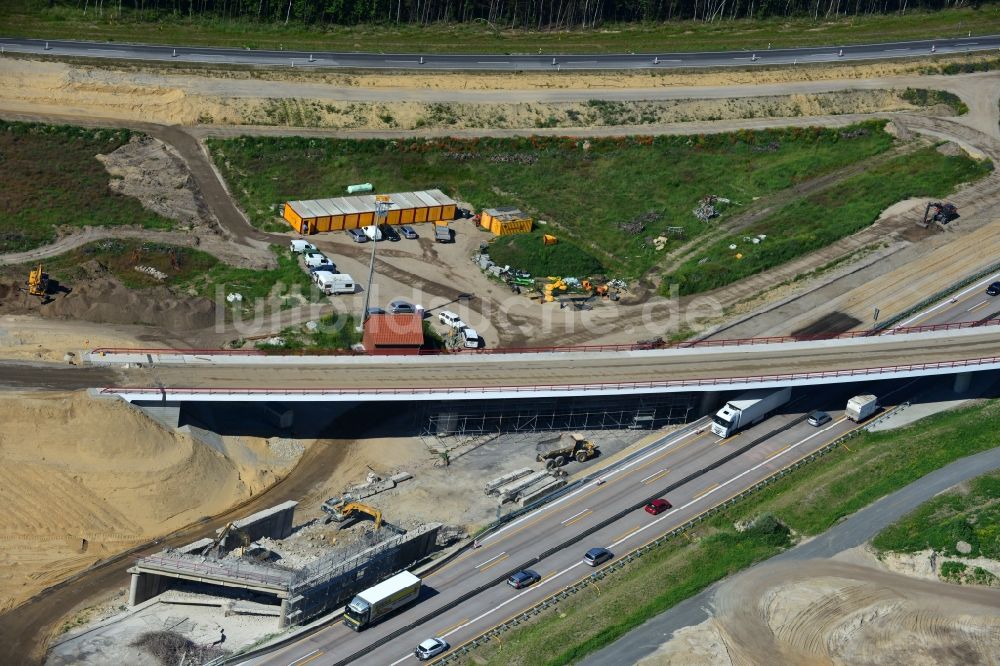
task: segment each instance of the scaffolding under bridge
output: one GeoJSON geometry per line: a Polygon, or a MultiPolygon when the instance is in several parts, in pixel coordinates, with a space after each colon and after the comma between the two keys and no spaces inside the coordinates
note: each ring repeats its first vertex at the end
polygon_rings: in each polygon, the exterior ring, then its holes
{"type": "Polygon", "coordinates": [[[551,398],[534,400],[504,399],[493,401],[456,401],[447,403],[425,404],[421,430],[421,436],[471,436],[506,433],[526,433],[544,431],[631,429],[654,429],[687,422],[696,404],[694,394],[665,394],[661,395],[637,396],[551,398]]]}

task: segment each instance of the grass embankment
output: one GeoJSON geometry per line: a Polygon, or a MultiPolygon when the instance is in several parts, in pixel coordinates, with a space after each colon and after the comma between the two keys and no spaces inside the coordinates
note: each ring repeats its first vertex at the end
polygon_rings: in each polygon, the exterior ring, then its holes
{"type": "MultiPolygon", "coordinates": [[[[964,558],[982,557],[1000,561],[1000,473],[991,473],[970,481],[966,489],[937,496],[880,533],[872,541],[873,548],[881,552],[913,553],[931,548],[940,555],[964,558]],[[958,542],[964,542],[970,546],[968,552],[962,554],[957,547],[958,542]]],[[[942,562],[939,571],[941,578],[957,582],[991,585],[1000,583],[996,576],[979,567],[971,567],[963,562],[950,560],[942,562]]]]}
{"type": "Polygon", "coordinates": [[[681,295],[688,295],[722,287],[824,247],[873,223],[884,209],[901,200],[918,196],[937,198],[947,195],[958,184],[977,180],[992,171],[991,162],[973,160],[965,155],[945,156],[931,146],[896,158],[779,209],[774,214],[734,235],[728,236],[712,244],[681,265],[678,270],[664,276],[664,294],[673,283],[679,285],[681,295]]]}
{"type": "MultiPolygon", "coordinates": [[[[551,222],[542,229],[560,238],[559,254],[575,246],[597,258],[606,273],[614,277],[638,277],[662,257],[647,240],[667,233],[667,227],[682,227],[686,238],[696,237],[711,227],[697,220],[691,212],[705,195],[716,194],[744,203],[883,152],[893,146],[893,138],[881,130],[885,122],[873,121],[842,129],[796,128],[711,135],[610,138],[582,140],[560,137],[454,139],[362,140],[250,137],[208,141],[212,154],[253,223],[263,227],[274,222],[273,205],[288,200],[339,196],[351,182],[372,182],[379,193],[436,188],[477,208],[516,205],[536,219],[551,222]],[[640,220],[643,230],[637,233],[621,228],[640,220]]],[[[527,270],[518,260],[504,262],[527,270]]],[[[556,271],[532,271],[546,276],[556,271]]]]}
{"type": "Polygon", "coordinates": [[[94,155],[112,152],[129,141],[133,133],[124,129],[92,129],[70,126],[0,121],[0,253],[28,250],[53,241],[59,226],[99,226],[138,225],[149,228],[170,228],[174,222],[143,208],[138,200],[112,192],[109,188],[111,177],[94,155]]]}
{"type": "Polygon", "coordinates": [[[604,579],[598,590],[580,592],[558,605],[558,615],[548,611],[530,624],[502,635],[502,649],[492,644],[477,651],[467,663],[520,666],[552,666],[570,663],[610,643],[652,617],[719,580],[779,552],[785,547],[780,531],[769,528],[737,532],[732,525],[738,521],[769,515],[803,536],[817,535],[874,501],[959,458],[997,446],[995,432],[1000,428],[1000,401],[994,401],[932,416],[904,429],[862,434],[822,458],[793,472],[752,497],[712,517],[690,532],[691,539],[678,539],[604,579]]]}
{"type": "Polygon", "coordinates": [[[347,314],[333,313],[320,318],[315,322],[316,326],[311,329],[304,325],[288,327],[282,330],[276,337],[280,338],[280,343],[265,341],[255,344],[258,349],[269,351],[324,350],[345,350],[361,341],[361,334],[357,331],[354,316],[347,314]]]}
{"type": "Polygon", "coordinates": [[[261,24],[251,20],[226,20],[196,17],[198,4],[165,5],[161,12],[146,6],[142,12],[106,3],[97,9],[91,2],[85,15],[81,3],[65,0],[52,7],[36,0],[8,0],[0,17],[0,33],[10,36],[77,39],[281,49],[405,52],[498,53],[554,53],[699,51],[725,49],[765,49],[770,42],[774,48],[800,46],[860,43],[962,36],[972,29],[975,35],[1000,33],[1000,13],[995,5],[930,12],[893,13],[881,16],[847,16],[812,20],[808,18],[780,18],[728,21],[682,21],[665,24],[603,24],[597,29],[569,31],[497,30],[482,21],[469,24],[412,26],[389,24],[349,26],[323,25],[308,26],[298,22],[294,6],[289,23],[261,24]]]}
{"type": "Polygon", "coordinates": [[[948,106],[956,116],[967,114],[969,110],[967,105],[956,95],[947,91],[907,88],[899,95],[902,99],[916,106],[925,107],[940,105],[948,106]]]}
{"type": "MultiPolygon", "coordinates": [[[[184,247],[126,239],[109,239],[91,243],[44,261],[45,272],[69,288],[94,275],[92,262],[96,262],[127,287],[137,289],[166,286],[182,294],[222,300],[229,293],[239,292],[243,297],[242,308],[247,311],[253,310],[259,300],[297,292],[308,298],[318,299],[318,292],[313,292],[309,276],[302,270],[296,258],[285,248],[273,245],[278,265],[275,269],[265,270],[233,267],[200,250],[184,247]],[[163,280],[136,270],[136,266],[148,266],[168,276],[163,280]]],[[[23,279],[29,266],[12,266],[4,269],[3,274],[23,279]]],[[[284,299],[281,306],[287,307],[298,303],[293,299],[284,299]]]]}

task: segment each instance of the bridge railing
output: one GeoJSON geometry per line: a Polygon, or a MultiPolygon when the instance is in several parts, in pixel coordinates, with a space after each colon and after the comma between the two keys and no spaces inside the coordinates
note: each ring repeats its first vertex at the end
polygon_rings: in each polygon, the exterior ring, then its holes
{"type": "Polygon", "coordinates": [[[158,397],[165,393],[182,393],[192,395],[258,395],[262,394],[292,396],[315,395],[389,395],[495,393],[528,392],[567,392],[593,390],[623,390],[713,386],[732,384],[763,383],[865,376],[929,370],[952,369],[986,365],[1000,365],[1000,356],[973,359],[823,371],[716,378],[704,378],[651,381],[580,384],[546,384],[499,386],[416,387],[305,388],[227,387],[208,388],[202,387],[111,387],[100,390],[106,394],[154,395],[158,397]]]}
{"type": "MultiPolygon", "coordinates": [[[[418,351],[420,355],[473,354],[491,355],[508,354],[640,351],[659,349],[677,349],[703,347],[749,346],[766,344],[819,341],[966,329],[1000,324],[1000,318],[977,321],[922,325],[881,330],[853,331],[831,334],[773,336],[711,340],[695,340],[670,343],[659,341],[650,341],[627,344],[546,346],[445,350],[430,349],[418,351]]],[[[279,350],[132,348],[100,347],[90,353],[97,355],[119,354],[235,356],[358,356],[371,355],[366,352],[349,350],[327,350],[305,349],[279,350]]]]}

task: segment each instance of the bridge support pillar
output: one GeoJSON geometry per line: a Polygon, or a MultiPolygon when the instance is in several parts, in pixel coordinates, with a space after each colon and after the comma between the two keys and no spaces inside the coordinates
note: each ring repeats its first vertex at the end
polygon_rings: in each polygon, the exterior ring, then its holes
{"type": "Polygon", "coordinates": [[[965,393],[969,388],[971,383],[972,373],[970,372],[956,374],[954,382],[953,389],[954,393],[965,393]]]}
{"type": "Polygon", "coordinates": [[[703,392],[702,394],[698,410],[698,417],[715,412],[717,405],[719,396],[719,392],[715,391],[703,392]]]}
{"type": "Polygon", "coordinates": [[[279,619],[279,628],[284,628],[288,626],[289,620],[288,616],[289,610],[289,598],[281,598],[281,607],[279,619]]]}

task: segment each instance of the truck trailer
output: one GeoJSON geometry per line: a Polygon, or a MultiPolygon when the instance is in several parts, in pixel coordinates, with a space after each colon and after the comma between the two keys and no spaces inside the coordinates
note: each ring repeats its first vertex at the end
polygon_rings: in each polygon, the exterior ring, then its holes
{"type": "Polygon", "coordinates": [[[760,389],[747,392],[726,403],[726,405],[713,416],[712,433],[724,438],[732,435],[744,428],[762,421],[773,411],[789,402],[791,397],[791,388],[787,387],[782,389],[760,389]]]}
{"type": "Polygon", "coordinates": [[[397,609],[418,599],[421,587],[421,579],[406,570],[380,583],[357,594],[344,610],[344,624],[356,631],[360,631],[397,609]]]}
{"type": "Polygon", "coordinates": [[[329,295],[336,294],[353,294],[356,290],[355,282],[352,276],[346,274],[323,272],[313,274],[313,278],[316,285],[320,290],[329,295]]]}
{"type": "Polygon", "coordinates": [[[855,396],[849,399],[846,409],[846,416],[856,423],[865,420],[877,411],[879,406],[876,395],[867,394],[855,396]]]}

